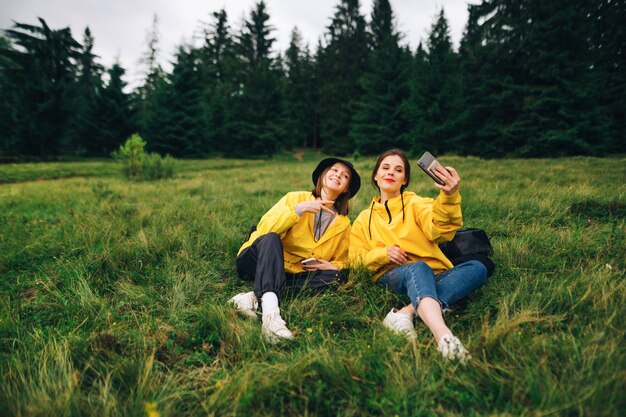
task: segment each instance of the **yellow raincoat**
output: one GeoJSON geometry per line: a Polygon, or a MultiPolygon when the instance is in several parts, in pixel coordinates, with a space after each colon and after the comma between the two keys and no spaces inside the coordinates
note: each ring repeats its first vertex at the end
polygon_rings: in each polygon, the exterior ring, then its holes
{"type": "Polygon", "coordinates": [[[453,267],[452,263],[447,259],[439,248],[438,243],[450,240],[454,237],[456,230],[462,226],[461,199],[459,191],[449,196],[441,192],[436,199],[421,197],[412,192],[404,192],[402,197],[404,201],[404,212],[401,195],[390,199],[384,204],[380,204],[380,197],[375,197],[370,208],[362,211],[352,225],[349,260],[352,266],[364,265],[374,273],[374,280],[378,279],[382,274],[397,265],[390,262],[387,253],[387,246],[397,245],[408,254],[408,263],[422,260],[431,267],[436,274],[453,267]]]}
{"type": "Polygon", "coordinates": [[[338,214],[318,241],[314,241],[314,213],[305,212],[299,217],[295,210],[295,206],[301,202],[315,199],[311,192],[290,192],[274,205],[261,219],[257,225],[257,229],[241,247],[238,254],[253,243],[258,237],[271,232],[279,233],[283,245],[284,257],[284,267],[285,271],[292,274],[305,272],[300,262],[304,259],[312,257],[320,258],[330,262],[340,269],[346,268],[348,259],[348,249],[350,233],[350,222],[347,216],[338,214]]]}

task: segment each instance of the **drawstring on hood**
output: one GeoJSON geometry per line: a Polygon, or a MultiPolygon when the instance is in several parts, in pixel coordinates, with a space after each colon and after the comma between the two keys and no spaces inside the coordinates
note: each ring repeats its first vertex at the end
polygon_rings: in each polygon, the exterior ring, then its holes
{"type": "Polygon", "coordinates": [[[368,229],[370,240],[372,240],[371,227],[371,222],[373,210],[373,207],[375,203],[374,199],[370,207],[370,212],[368,225],[368,229]]]}
{"type": "MultiPolygon", "coordinates": [[[[368,225],[368,231],[370,239],[371,241],[372,239],[371,228],[371,224],[373,209],[374,205],[376,201],[374,199],[370,207],[370,211],[368,225]]],[[[404,206],[405,208],[403,197],[403,193],[400,194],[401,198],[402,216],[402,220],[403,224],[405,220],[405,211],[404,206]]],[[[388,224],[390,224],[392,220],[392,216],[388,206],[388,200],[387,200],[384,205],[387,212],[389,216],[389,219],[388,224]]]]}

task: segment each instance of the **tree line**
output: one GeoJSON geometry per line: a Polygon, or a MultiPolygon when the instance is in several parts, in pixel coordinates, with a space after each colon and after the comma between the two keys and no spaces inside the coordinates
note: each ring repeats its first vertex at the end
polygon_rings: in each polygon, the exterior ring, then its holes
{"type": "Polygon", "coordinates": [[[16,22],[0,41],[0,157],[30,156],[43,159],[62,155],[107,156],[135,131],[148,141],[148,150],[180,157],[204,157],[213,155],[267,157],[282,149],[313,147],[337,155],[372,154],[396,146],[415,154],[427,149],[436,154],[449,153],[487,157],[522,156],[606,155],[625,151],[626,89],[625,37],[626,3],[622,0],[485,0],[469,7],[469,17],[458,51],[453,48],[443,8],[435,19],[427,38],[413,51],[402,42],[403,34],[398,31],[392,6],[388,0],[375,0],[369,18],[361,14],[359,0],[339,0],[329,24],[314,49],[303,43],[300,32],[294,27],[287,51],[277,51],[266,3],[260,1],[234,30],[224,9],[211,13],[212,22],[204,27],[201,46],[179,45],[170,73],[159,66],[158,24],[155,18],[142,61],[147,69],[142,85],[127,94],[124,70],[118,63],[105,70],[93,52],[94,39],[87,27],[79,43],[68,28],[52,30],[42,18],[37,26],[16,22]]]}

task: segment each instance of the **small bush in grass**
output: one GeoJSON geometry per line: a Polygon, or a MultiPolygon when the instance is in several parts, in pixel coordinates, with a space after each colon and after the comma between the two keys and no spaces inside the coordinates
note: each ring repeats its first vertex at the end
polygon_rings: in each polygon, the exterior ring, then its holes
{"type": "Polygon", "coordinates": [[[136,180],[140,179],[149,180],[155,180],[173,177],[174,173],[174,159],[168,155],[162,157],[156,153],[145,153],[146,142],[142,139],[140,135],[135,133],[129,137],[123,145],[121,145],[118,151],[113,152],[112,156],[123,164],[123,170],[124,176],[131,180],[136,180]]]}
{"type": "Polygon", "coordinates": [[[175,159],[168,155],[164,157],[156,153],[149,153],[144,156],[141,164],[142,176],[144,180],[155,180],[173,177],[174,173],[175,159]]]}
{"type": "Polygon", "coordinates": [[[146,142],[136,133],[129,137],[123,145],[121,145],[119,149],[112,154],[113,158],[119,161],[123,164],[123,172],[126,177],[132,180],[137,179],[140,174],[142,162],[145,156],[144,150],[146,142]]]}

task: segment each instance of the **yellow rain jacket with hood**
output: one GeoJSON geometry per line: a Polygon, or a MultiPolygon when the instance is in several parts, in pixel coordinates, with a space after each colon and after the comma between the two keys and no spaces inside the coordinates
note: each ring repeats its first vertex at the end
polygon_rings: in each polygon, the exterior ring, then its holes
{"type": "Polygon", "coordinates": [[[408,257],[407,263],[423,261],[431,267],[436,274],[454,267],[438,247],[438,243],[450,240],[454,237],[456,230],[462,226],[461,198],[459,191],[449,196],[441,192],[436,199],[421,197],[412,192],[404,192],[400,196],[390,199],[384,204],[380,204],[380,197],[375,197],[369,209],[362,211],[352,225],[349,260],[352,266],[364,265],[374,273],[374,281],[384,273],[397,265],[388,261],[387,246],[397,245],[407,253],[408,257]]]}
{"type": "Polygon", "coordinates": [[[251,234],[250,238],[239,249],[238,255],[249,246],[260,236],[273,232],[279,234],[283,245],[284,261],[284,267],[285,271],[292,274],[305,272],[301,264],[302,259],[313,257],[324,259],[341,269],[346,268],[348,259],[348,248],[351,228],[348,217],[338,214],[317,242],[314,238],[314,213],[305,212],[299,217],[294,208],[298,203],[315,199],[311,192],[304,191],[302,192],[291,192],[287,194],[279,201],[262,217],[257,226],[257,230],[251,234]]]}

